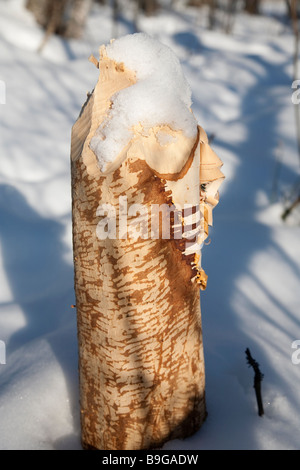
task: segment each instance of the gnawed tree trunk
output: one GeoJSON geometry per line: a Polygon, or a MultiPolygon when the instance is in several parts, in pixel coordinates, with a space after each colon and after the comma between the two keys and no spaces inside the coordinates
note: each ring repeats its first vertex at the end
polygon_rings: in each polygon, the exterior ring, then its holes
{"type": "Polygon", "coordinates": [[[217,202],[217,189],[223,176],[219,169],[221,162],[209,147],[205,132],[199,126],[197,138],[189,139],[167,127],[162,130],[174,138],[170,145],[160,145],[156,139],[158,130],[154,128],[146,135],[138,128],[132,140],[115,161],[109,164],[105,172],[100,172],[96,157],[89,144],[108,111],[114,93],[135,84],[135,74],[107,57],[102,47],[100,63],[93,59],[100,69],[99,81],[83,107],[80,116],[73,127],[71,152],[73,235],[76,301],[78,324],[80,393],[82,444],[85,449],[131,450],[161,447],[166,440],[187,437],[199,429],[206,416],[205,393],[205,381],[199,289],[206,286],[206,277],[200,266],[200,255],[193,247],[187,248],[186,240],[177,238],[175,216],[171,216],[171,237],[165,240],[160,227],[158,236],[151,238],[151,217],[139,221],[142,236],[134,238],[124,236],[124,212],[128,211],[129,232],[136,228],[132,222],[136,212],[129,209],[134,204],[141,204],[149,215],[154,203],[171,207],[189,202],[193,212],[201,215],[200,221],[192,226],[188,214],[182,218],[188,229],[195,230],[203,240],[208,234],[207,224],[211,221],[211,210],[217,202]],[[108,226],[117,236],[100,236],[105,206],[114,209],[107,213],[108,226]],[[200,165],[200,151],[204,159],[200,165]],[[126,209],[122,204],[126,195],[126,209]]]}

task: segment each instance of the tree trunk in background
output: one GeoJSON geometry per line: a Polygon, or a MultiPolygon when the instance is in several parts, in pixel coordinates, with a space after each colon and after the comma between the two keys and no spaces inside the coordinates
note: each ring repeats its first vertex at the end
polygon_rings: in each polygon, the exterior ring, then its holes
{"type": "Polygon", "coordinates": [[[244,6],[245,11],[246,11],[251,14],[259,14],[259,12],[260,0],[245,0],[245,8],[244,6]]]}
{"type": "Polygon", "coordinates": [[[217,0],[209,0],[209,18],[208,16],[209,24],[209,29],[214,29],[216,20],[216,14],[217,4],[217,0]]]}
{"type": "Polygon", "coordinates": [[[66,25],[64,35],[65,37],[74,38],[79,38],[82,36],[88,15],[90,11],[92,6],[93,0],[74,0],[70,2],[68,19],[66,25]]]}
{"type": "Polygon", "coordinates": [[[226,34],[230,34],[232,31],[235,17],[236,13],[236,9],[238,1],[239,0],[228,0],[227,19],[225,23],[225,30],[226,34]]]}
{"type": "Polygon", "coordinates": [[[27,0],[26,4],[26,8],[33,13],[34,16],[38,24],[39,24],[45,28],[47,24],[48,20],[47,16],[49,0],[27,0]]]}
{"type": "Polygon", "coordinates": [[[46,36],[43,42],[42,47],[52,34],[58,34],[70,38],[77,38],[81,37],[93,0],[27,0],[26,6],[28,10],[32,12],[36,20],[46,31],[46,36]]]}
{"type": "Polygon", "coordinates": [[[159,2],[156,0],[137,0],[139,4],[139,8],[143,10],[144,11],[146,15],[150,16],[153,15],[158,8],[159,6],[159,2]]]}
{"type": "Polygon", "coordinates": [[[188,0],[188,4],[187,5],[189,6],[200,7],[207,3],[207,1],[205,0],[188,0]]]}

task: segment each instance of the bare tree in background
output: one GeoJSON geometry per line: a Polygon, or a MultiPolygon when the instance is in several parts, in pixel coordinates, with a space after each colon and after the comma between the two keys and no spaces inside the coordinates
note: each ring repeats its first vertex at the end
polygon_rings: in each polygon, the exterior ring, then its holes
{"type": "Polygon", "coordinates": [[[91,7],[93,0],[27,0],[26,6],[33,14],[36,20],[46,31],[45,37],[39,49],[41,50],[49,38],[53,34],[58,34],[70,38],[78,38],[82,36],[87,17],[91,7]]]}
{"type": "Polygon", "coordinates": [[[77,38],[81,37],[85,26],[88,15],[92,6],[93,0],[73,0],[70,2],[68,2],[69,14],[67,15],[67,19],[66,28],[64,33],[64,37],[77,38]]]}
{"type": "MultiPolygon", "coordinates": [[[[297,0],[286,0],[288,11],[290,15],[291,19],[294,36],[294,46],[293,69],[293,81],[297,81],[300,77],[299,66],[299,43],[300,39],[299,24],[299,14],[298,9],[297,0]]],[[[300,184],[299,179],[292,189],[290,198],[289,203],[282,215],[282,219],[285,220],[296,207],[299,207],[300,201],[300,184]]],[[[299,103],[294,105],[295,113],[295,118],[296,132],[298,155],[300,165],[300,107],[299,103]]]]}
{"type": "Polygon", "coordinates": [[[44,27],[45,27],[46,23],[46,11],[47,3],[51,3],[49,1],[45,0],[27,0],[26,4],[26,8],[33,13],[34,16],[37,22],[44,27]]]}
{"type": "Polygon", "coordinates": [[[218,7],[218,3],[217,0],[188,0],[188,6],[198,7],[200,8],[204,6],[208,6],[208,28],[210,29],[214,29],[216,21],[216,11],[218,7]]]}
{"type": "Polygon", "coordinates": [[[137,0],[139,8],[140,9],[145,12],[146,15],[150,16],[154,14],[157,9],[159,5],[159,0],[137,0]]]}
{"type": "Polygon", "coordinates": [[[245,0],[245,8],[244,6],[245,11],[246,11],[251,14],[259,14],[259,12],[260,0],[245,0]]]}
{"type": "Polygon", "coordinates": [[[238,0],[228,0],[227,5],[227,18],[225,21],[225,25],[224,29],[226,33],[226,34],[230,34],[232,31],[234,23],[236,12],[238,0]]]}
{"type": "Polygon", "coordinates": [[[209,14],[208,18],[209,22],[209,29],[214,29],[216,21],[216,10],[218,6],[217,4],[217,0],[209,0],[208,5],[209,3],[209,14]]]}

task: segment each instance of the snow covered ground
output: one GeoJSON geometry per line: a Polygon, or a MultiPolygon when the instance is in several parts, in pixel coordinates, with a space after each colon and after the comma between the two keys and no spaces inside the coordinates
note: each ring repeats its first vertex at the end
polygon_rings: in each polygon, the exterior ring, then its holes
{"type": "MultiPolygon", "coordinates": [[[[214,213],[214,226],[210,233],[211,244],[203,249],[203,263],[208,276],[208,286],[201,299],[205,350],[208,418],[198,433],[186,440],[168,442],[163,449],[278,449],[291,450],[300,448],[300,364],[292,363],[292,342],[300,338],[300,225],[295,215],[283,223],[280,216],[283,210],[280,194],[288,189],[299,177],[299,164],[295,140],[294,106],[291,99],[293,38],[288,25],[282,19],[281,3],[265,3],[263,16],[253,18],[241,13],[236,17],[232,34],[227,36],[219,26],[214,32],[206,29],[207,16],[203,10],[177,6],[172,10],[167,6],[153,17],[139,17],[138,27],[171,47],[179,58],[192,89],[194,114],[209,135],[214,135],[212,146],[223,161],[226,180],[221,189],[221,201],[214,213]],[[265,416],[258,417],[253,385],[253,370],[247,367],[245,353],[247,346],[265,374],[262,389],[265,416]]],[[[74,302],[71,235],[69,147],[71,127],[76,119],[87,92],[92,90],[97,78],[97,69],[86,60],[92,52],[97,57],[98,47],[116,35],[120,36],[134,31],[132,12],[128,8],[116,27],[112,24],[110,7],[94,7],[83,40],[67,42],[53,36],[39,56],[36,51],[44,35],[20,0],[1,0],[0,5],[0,139],[0,328],[1,363],[5,344],[6,364],[0,364],[0,449],[80,449],[77,367],[76,310],[70,307],[74,302]],[[6,104],[1,103],[6,83],[6,104]]]]}

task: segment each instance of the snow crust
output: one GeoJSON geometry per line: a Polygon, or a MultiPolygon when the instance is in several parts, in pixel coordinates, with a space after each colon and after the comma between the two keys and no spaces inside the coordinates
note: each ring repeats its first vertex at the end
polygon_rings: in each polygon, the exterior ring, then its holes
{"type": "Polygon", "coordinates": [[[129,142],[133,136],[133,127],[138,124],[142,125],[145,131],[155,126],[168,125],[175,130],[180,130],[188,137],[196,137],[197,129],[197,123],[190,109],[192,104],[190,87],[184,75],[178,58],[170,48],[159,41],[144,33],[136,33],[125,36],[110,43],[106,48],[107,56],[118,63],[124,63],[125,67],[135,72],[137,80],[135,84],[113,95],[111,109],[89,144],[98,159],[101,170],[105,170],[107,162],[112,162],[129,142]]]}

